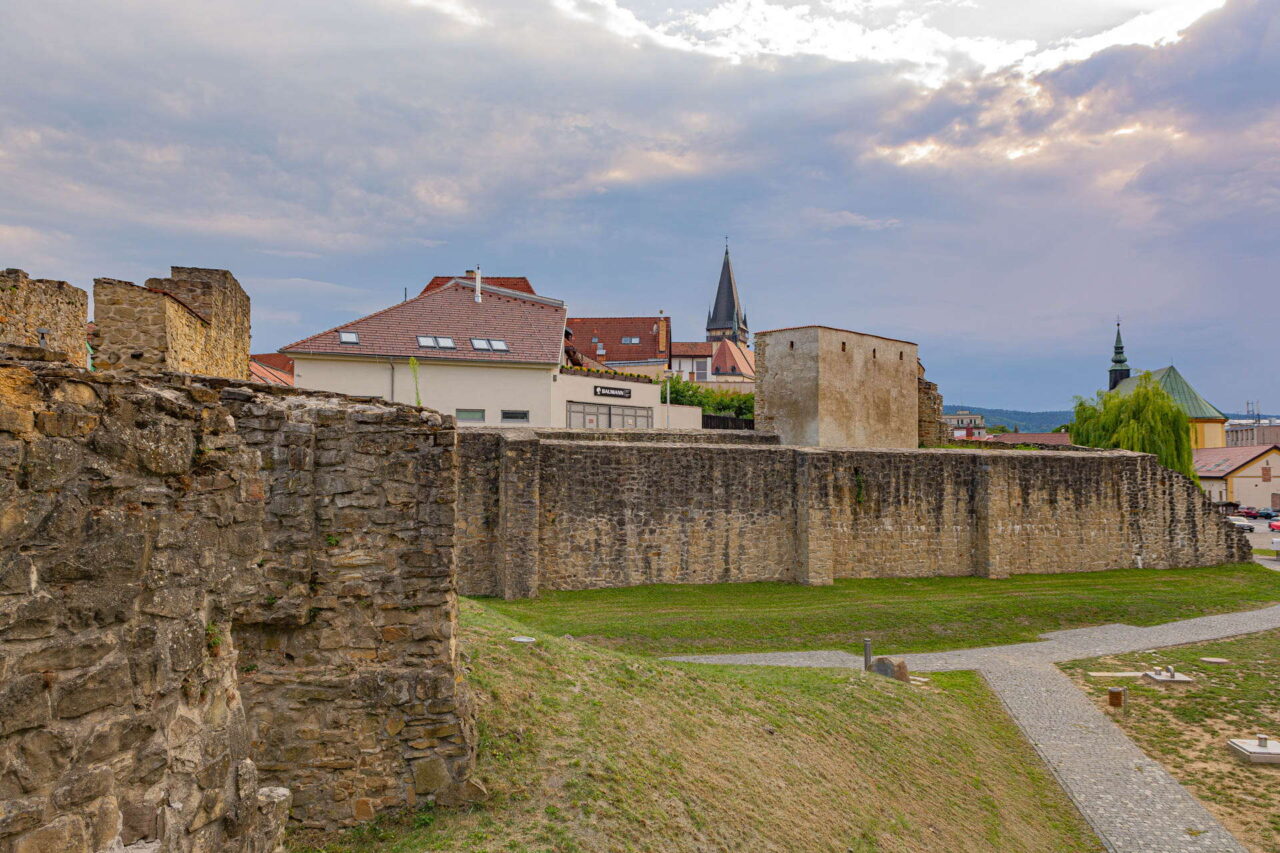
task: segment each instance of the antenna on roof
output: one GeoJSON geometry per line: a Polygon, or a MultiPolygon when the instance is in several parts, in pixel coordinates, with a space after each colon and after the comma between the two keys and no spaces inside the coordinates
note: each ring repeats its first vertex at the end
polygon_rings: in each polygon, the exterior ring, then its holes
{"type": "Polygon", "coordinates": [[[476,303],[482,303],[482,298],[481,292],[482,276],[481,269],[478,264],[475,269],[475,292],[474,299],[476,303]]]}

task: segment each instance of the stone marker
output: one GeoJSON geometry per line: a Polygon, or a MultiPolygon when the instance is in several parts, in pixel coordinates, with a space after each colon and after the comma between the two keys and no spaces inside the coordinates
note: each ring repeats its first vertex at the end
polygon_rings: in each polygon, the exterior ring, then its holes
{"type": "Polygon", "coordinates": [[[1191,683],[1193,680],[1190,676],[1176,672],[1171,665],[1151,671],[1142,673],[1143,678],[1159,683],[1169,684],[1178,683],[1191,683]]]}
{"type": "Polygon", "coordinates": [[[1216,664],[1226,664],[1231,663],[1229,659],[1214,657],[1202,657],[1198,659],[1203,663],[1216,664]]]}
{"type": "Polygon", "coordinates": [[[910,684],[910,675],[906,662],[886,657],[877,657],[872,662],[871,669],[877,674],[910,684]]]}
{"type": "Polygon", "coordinates": [[[910,683],[910,676],[908,666],[905,661],[899,660],[894,662],[894,678],[905,683],[910,683]]]}

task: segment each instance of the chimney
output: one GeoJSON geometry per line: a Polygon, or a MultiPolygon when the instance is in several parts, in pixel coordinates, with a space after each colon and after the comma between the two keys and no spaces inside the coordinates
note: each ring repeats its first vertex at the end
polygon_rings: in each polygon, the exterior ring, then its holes
{"type": "Polygon", "coordinates": [[[475,294],[474,298],[476,303],[482,303],[482,298],[481,288],[482,282],[482,273],[478,264],[474,271],[475,289],[475,294]]]}

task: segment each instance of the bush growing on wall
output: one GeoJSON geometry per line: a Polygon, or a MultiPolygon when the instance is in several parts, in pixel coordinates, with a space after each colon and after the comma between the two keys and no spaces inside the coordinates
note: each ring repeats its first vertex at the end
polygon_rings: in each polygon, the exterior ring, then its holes
{"type": "Polygon", "coordinates": [[[1189,418],[1166,391],[1155,382],[1149,374],[1142,374],[1133,393],[1099,392],[1094,400],[1077,397],[1073,422],[1068,428],[1073,443],[1097,448],[1118,448],[1154,454],[1164,466],[1199,481],[1194,472],[1189,418]]]}
{"type": "Polygon", "coordinates": [[[667,386],[664,390],[664,397],[670,404],[699,406],[706,414],[720,414],[749,419],[754,419],[754,394],[724,390],[712,390],[677,376],[666,379],[667,386]]]}

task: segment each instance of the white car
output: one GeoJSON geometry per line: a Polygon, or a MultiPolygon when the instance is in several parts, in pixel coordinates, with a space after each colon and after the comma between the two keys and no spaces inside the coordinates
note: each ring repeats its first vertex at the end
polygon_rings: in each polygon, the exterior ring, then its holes
{"type": "Polygon", "coordinates": [[[1239,516],[1228,516],[1227,520],[1233,524],[1236,528],[1244,530],[1247,532],[1254,532],[1256,527],[1248,520],[1239,516]]]}

